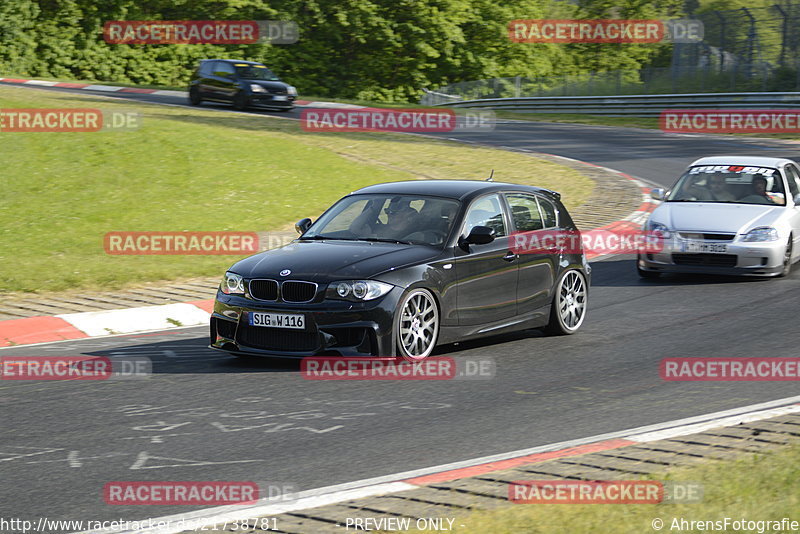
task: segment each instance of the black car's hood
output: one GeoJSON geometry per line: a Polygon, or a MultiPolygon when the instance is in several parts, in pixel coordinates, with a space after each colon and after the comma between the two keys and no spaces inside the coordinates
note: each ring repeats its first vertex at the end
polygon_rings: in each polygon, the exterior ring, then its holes
{"type": "Polygon", "coordinates": [[[268,81],[260,80],[242,79],[247,83],[259,85],[271,91],[286,91],[290,85],[281,81],[268,81]]]}
{"type": "Polygon", "coordinates": [[[295,241],[283,247],[263,252],[245,259],[232,266],[230,270],[247,278],[265,278],[307,280],[321,282],[350,279],[366,279],[393,268],[424,262],[434,258],[440,253],[439,249],[424,246],[356,241],[295,241]],[[290,270],[292,274],[280,275],[283,270],[290,270]]]}

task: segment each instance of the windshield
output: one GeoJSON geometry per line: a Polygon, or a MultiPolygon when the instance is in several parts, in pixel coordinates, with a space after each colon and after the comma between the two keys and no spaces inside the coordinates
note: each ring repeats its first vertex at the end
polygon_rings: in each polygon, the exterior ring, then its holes
{"type": "Polygon", "coordinates": [[[785,205],[785,193],[780,173],[774,168],[734,165],[718,165],[714,166],[696,166],[691,168],[679,179],[666,198],[667,202],[700,202],[785,205]]]}
{"type": "Polygon", "coordinates": [[[332,239],[378,241],[436,246],[442,245],[449,234],[460,204],[454,200],[417,195],[352,195],[341,200],[317,221],[300,239],[332,239]]]}
{"type": "Polygon", "coordinates": [[[279,78],[268,68],[262,65],[250,65],[244,66],[239,65],[235,66],[237,75],[241,79],[267,81],[279,81],[279,78]]]}

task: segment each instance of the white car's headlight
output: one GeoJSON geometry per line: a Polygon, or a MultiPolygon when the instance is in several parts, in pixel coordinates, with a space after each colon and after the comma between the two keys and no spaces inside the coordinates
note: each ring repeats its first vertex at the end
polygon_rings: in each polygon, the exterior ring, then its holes
{"type": "Polygon", "coordinates": [[[748,232],[743,239],[744,242],[762,242],[775,241],[779,239],[778,233],[776,229],[772,227],[757,227],[748,232]]]}
{"type": "Polygon", "coordinates": [[[367,301],[376,299],[383,296],[391,290],[394,286],[390,284],[382,282],[370,280],[357,280],[355,281],[341,281],[330,283],[328,290],[328,298],[340,299],[344,300],[367,301]]]}
{"type": "Polygon", "coordinates": [[[224,294],[233,295],[243,295],[244,293],[243,277],[237,274],[230,272],[226,272],[220,285],[220,289],[224,294]]]}
{"type": "Polygon", "coordinates": [[[667,239],[671,237],[671,231],[666,225],[657,222],[649,221],[646,227],[647,231],[652,234],[656,237],[663,239],[667,239]]]}
{"type": "Polygon", "coordinates": [[[260,85],[256,84],[251,84],[250,87],[252,92],[257,93],[266,93],[267,91],[265,88],[260,85]]]}
{"type": "Polygon", "coordinates": [[[287,89],[287,93],[290,95],[295,96],[297,95],[297,91],[296,87],[292,86],[289,86],[287,89]]]}

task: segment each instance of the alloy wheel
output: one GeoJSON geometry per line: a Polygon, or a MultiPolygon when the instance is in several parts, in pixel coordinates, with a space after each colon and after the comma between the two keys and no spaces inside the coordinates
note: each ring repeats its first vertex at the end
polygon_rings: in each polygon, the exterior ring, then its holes
{"type": "Polygon", "coordinates": [[[570,333],[575,331],[579,328],[583,321],[585,316],[587,300],[587,290],[585,281],[582,275],[576,270],[568,271],[562,278],[558,290],[557,300],[556,303],[560,321],[564,333],[570,333]]]}
{"type": "Polygon", "coordinates": [[[438,328],[439,312],[433,297],[428,290],[418,289],[408,294],[403,302],[399,318],[397,339],[401,356],[408,360],[420,360],[426,358],[433,351],[438,335],[438,328]]]}

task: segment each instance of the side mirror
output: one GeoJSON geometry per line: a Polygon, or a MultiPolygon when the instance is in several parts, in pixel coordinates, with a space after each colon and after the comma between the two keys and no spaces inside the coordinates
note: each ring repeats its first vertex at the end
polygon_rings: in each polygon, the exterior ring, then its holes
{"type": "Polygon", "coordinates": [[[295,228],[297,232],[301,235],[309,229],[312,224],[312,220],[309,218],[303,218],[295,224],[295,228]]]}
{"type": "Polygon", "coordinates": [[[796,206],[800,206],[800,194],[798,194],[793,197],[794,205],[796,206]]]}
{"type": "Polygon", "coordinates": [[[652,188],[650,194],[651,198],[655,200],[663,201],[666,195],[666,193],[665,189],[661,188],[652,188]]]}
{"type": "Polygon", "coordinates": [[[461,241],[467,245],[471,244],[480,245],[491,243],[495,238],[495,230],[489,227],[480,225],[472,228],[468,236],[461,241]]]}

